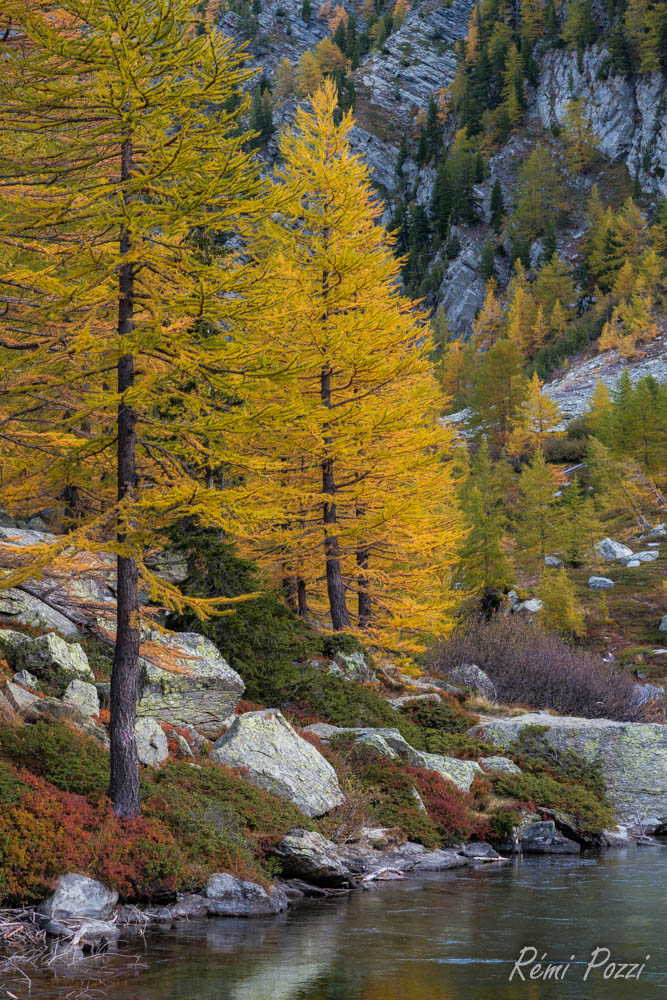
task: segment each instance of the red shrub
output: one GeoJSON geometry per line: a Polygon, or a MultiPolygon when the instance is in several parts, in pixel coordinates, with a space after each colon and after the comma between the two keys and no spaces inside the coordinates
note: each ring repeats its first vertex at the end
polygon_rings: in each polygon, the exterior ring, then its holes
{"type": "Polygon", "coordinates": [[[452,782],[448,781],[436,772],[406,765],[406,771],[413,781],[424,802],[429,816],[442,838],[445,844],[473,838],[484,838],[488,832],[488,825],[486,820],[473,814],[475,803],[471,795],[460,790],[452,782]]]}

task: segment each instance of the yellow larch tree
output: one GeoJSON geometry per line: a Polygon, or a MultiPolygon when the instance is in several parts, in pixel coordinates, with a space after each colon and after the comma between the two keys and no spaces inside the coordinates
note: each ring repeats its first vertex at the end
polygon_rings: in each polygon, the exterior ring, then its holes
{"type": "Polygon", "coordinates": [[[511,431],[508,443],[509,452],[517,455],[531,454],[538,448],[543,449],[547,440],[553,436],[562,420],[562,415],[557,403],[544,393],[538,374],[534,373],[528,388],[528,394],[519,411],[516,422],[511,431]]]}
{"type": "Polygon", "coordinates": [[[393,240],[379,223],[382,210],[373,197],[367,168],[350,150],[349,135],[353,122],[349,114],[335,125],[336,87],[329,81],[296,113],[294,130],[281,135],[281,166],[275,171],[280,210],[266,220],[263,251],[256,261],[272,307],[260,323],[250,327],[259,354],[293,375],[269,392],[265,402],[283,405],[292,417],[277,422],[265,419],[260,388],[246,443],[249,452],[265,456],[265,468],[248,479],[247,488],[255,513],[246,542],[275,577],[299,573],[310,614],[335,630],[356,629],[378,643],[406,649],[449,624],[453,598],[448,578],[462,532],[451,465],[454,433],[438,419],[442,396],[432,373],[424,318],[399,291],[400,263],[392,252],[393,240]]]}
{"type": "MultiPolygon", "coordinates": [[[[115,649],[111,683],[111,798],[117,813],[130,818],[139,812],[139,779],[134,730],[136,688],[141,636],[140,588],[163,606],[182,609],[186,598],[152,571],[146,556],[165,542],[169,527],[184,516],[222,529],[233,518],[234,500],[206,483],[208,470],[234,460],[228,427],[237,420],[227,401],[237,393],[242,371],[260,372],[262,361],[246,354],[237,335],[249,304],[243,260],[209,252],[214,232],[241,231],[258,210],[259,180],[244,145],[242,87],[249,78],[244,53],[230,40],[194,21],[189,0],[95,0],[66,0],[49,5],[37,0],[6,0],[14,43],[5,55],[0,86],[2,202],[0,206],[2,423],[0,507],[21,518],[48,507],[66,531],[54,544],[22,548],[15,571],[2,577],[1,588],[18,586],[66,553],[111,551],[116,557],[117,597],[115,649]]],[[[210,602],[190,602],[202,616],[212,609],[210,602]]]]}
{"type": "Polygon", "coordinates": [[[493,345],[502,333],[503,312],[502,303],[496,293],[498,285],[495,279],[491,278],[487,281],[485,299],[481,310],[473,322],[472,332],[474,345],[477,350],[486,350],[493,345]]]}

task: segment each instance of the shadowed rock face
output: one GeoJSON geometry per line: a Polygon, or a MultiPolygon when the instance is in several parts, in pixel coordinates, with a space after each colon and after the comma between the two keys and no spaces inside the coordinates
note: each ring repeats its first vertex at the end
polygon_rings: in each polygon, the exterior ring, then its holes
{"type": "Polygon", "coordinates": [[[244,768],[244,776],[249,782],[291,801],[308,816],[322,815],[344,802],[335,771],[314,746],[300,737],[277,709],[251,712],[238,716],[228,731],[216,743],[211,759],[224,765],[244,768]]]}
{"type": "Polygon", "coordinates": [[[621,722],[570,717],[555,717],[540,712],[515,718],[486,721],[470,730],[473,735],[483,736],[499,746],[507,748],[514,742],[524,727],[537,725],[547,727],[545,736],[551,746],[563,751],[572,750],[589,762],[600,761],[610,800],[619,819],[628,822],[650,817],[662,817],[667,815],[667,727],[659,724],[621,722]]]}

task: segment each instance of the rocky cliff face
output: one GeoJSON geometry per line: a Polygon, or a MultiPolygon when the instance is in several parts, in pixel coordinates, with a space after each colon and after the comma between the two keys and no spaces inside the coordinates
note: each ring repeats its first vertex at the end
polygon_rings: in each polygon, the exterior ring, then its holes
{"type": "Polygon", "coordinates": [[[584,98],[587,115],[599,140],[599,149],[609,160],[625,162],[631,175],[638,178],[645,191],[667,195],[667,82],[660,72],[634,77],[608,75],[609,52],[592,48],[585,51],[579,65],[576,53],[563,50],[552,50],[542,58],[539,78],[529,119],[547,128],[562,123],[569,100],[584,98]]]}

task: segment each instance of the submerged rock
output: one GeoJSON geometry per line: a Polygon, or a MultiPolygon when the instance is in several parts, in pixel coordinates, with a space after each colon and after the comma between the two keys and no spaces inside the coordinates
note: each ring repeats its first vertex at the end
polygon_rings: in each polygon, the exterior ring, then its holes
{"type": "Polygon", "coordinates": [[[210,915],[229,917],[241,917],[264,916],[278,913],[287,908],[288,900],[284,892],[274,885],[267,890],[257,883],[242,880],[227,873],[215,873],[208,879],[204,893],[210,915]]]}
{"type": "Polygon", "coordinates": [[[574,717],[559,717],[541,713],[531,713],[514,718],[488,720],[472,728],[471,734],[484,737],[501,747],[511,747],[525,726],[545,726],[544,735],[549,744],[560,751],[574,751],[589,763],[599,762],[606,785],[609,799],[620,820],[636,821],[637,816],[667,815],[667,727],[656,723],[636,723],[574,717]]]}
{"type": "Polygon", "coordinates": [[[37,912],[46,917],[57,920],[81,918],[88,918],[105,921],[110,915],[118,899],[118,893],[97,880],[75,873],[69,873],[59,877],[53,894],[38,906],[37,912]]]}
{"type": "Polygon", "coordinates": [[[550,820],[530,823],[521,832],[521,847],[524,853],[557,854],[579,854],[581,849],[579,844],[567,839],[557,830],[554,822],[550,820]]]}
{"type": "Polygon", "coordinates": [[[345,802],[334,769],[312,744],[300,737],[278,710],[268,709],[262,711],[250,712],[238,716],[228,731],[221,736],[215,744],[212,759],[227,766],[243,768],[248,781],[294,803],[308,816],[320,816],[345,802]]]}
{"type": "Polygon", "coordinates": [[[296,829],[289,832],[273,849],[274,855],[280,860],[284,874],[289,877],[301,879],[319,885],[338,887],[353,887],[355,882],[348,864],[342,858],[340,848],[317,832],[296,829]]]}

